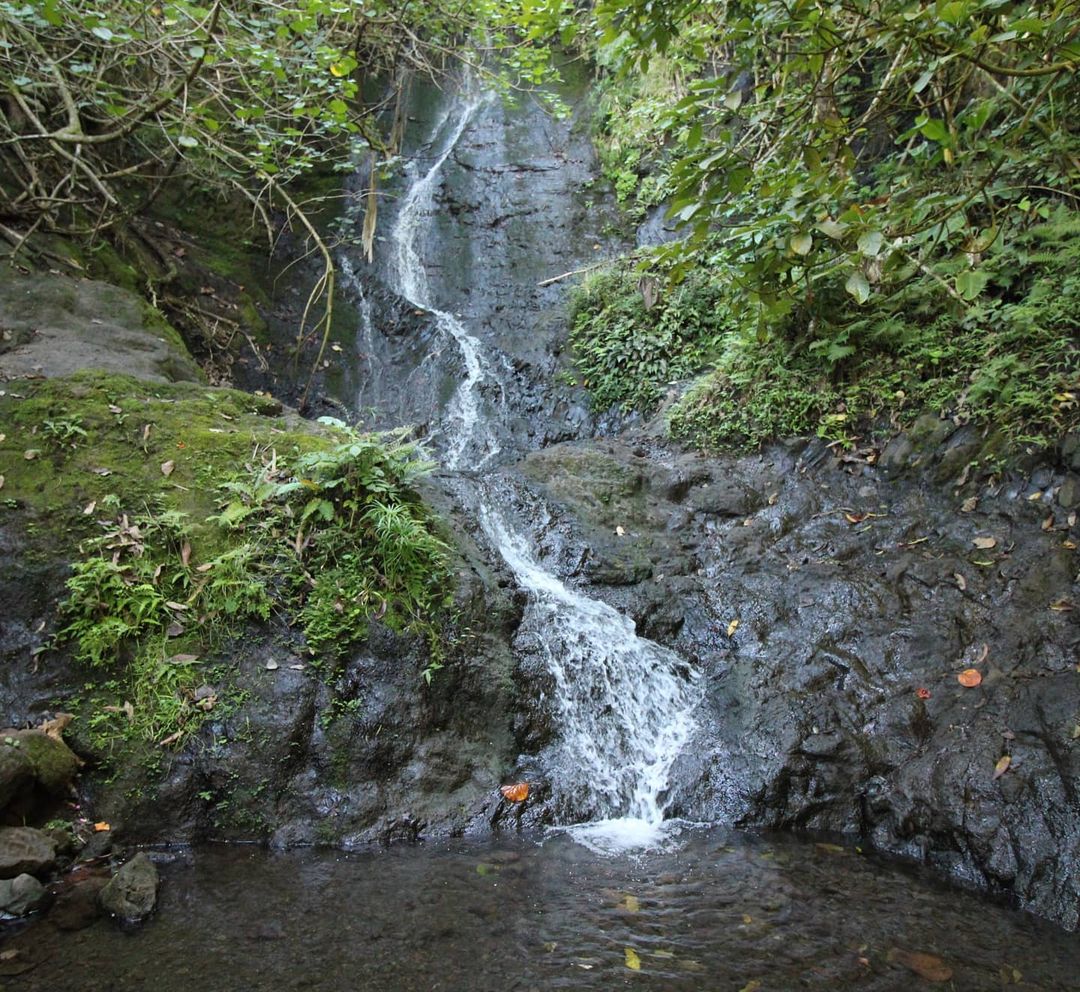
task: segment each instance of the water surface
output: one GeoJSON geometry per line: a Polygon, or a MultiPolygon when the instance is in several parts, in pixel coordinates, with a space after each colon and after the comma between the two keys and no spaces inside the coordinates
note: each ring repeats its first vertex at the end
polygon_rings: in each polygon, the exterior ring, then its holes
{"type": "Polygon", "coordinates": [[[44,919],[6,943],[30,949],[39,963],[31,972],[6,979],[5,989],[61,992],[267,992],[310,988],[331,992],[417,992],[421,990],[708,990],[712,992],[819,990],[1075,990],[1080,972],[1080,940],[1045,923],[937,882],[922,873],[835,848],[792,839],[748,837],[716,831],[693,831],[673,850],[604,857],[556,834],[541,844],[517,839],[482,845],[463,842],[351,854],[314,851],[275,853],[244,847],[208,847],[182,852],[163,873],[159,911],[142,929],[128,935],[106,920],[76,934],[61,934],[44,919]],[[937,984],[919,977],[901,960],[907,952],[934,955],[953,977],[937,984]]]}

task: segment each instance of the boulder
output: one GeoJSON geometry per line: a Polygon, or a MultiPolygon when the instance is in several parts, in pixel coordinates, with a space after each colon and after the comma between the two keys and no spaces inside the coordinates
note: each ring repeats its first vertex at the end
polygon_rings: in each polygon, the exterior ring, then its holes
{"type": "Polygon", "coordinates": [[[34,779],[33,769],[29,758],[23,748],[6,743],[3,737],[0,737],[0,809],[4,808],[18,795],[31,785],[34,779]]]}
{"type": "Polygon", "coordinates": [[[100,898],[101,905],[105,910],[125,923],[137,923],[148,917],[155,907],[159,880],[157,869],[145,852],[139,852],[119,870],[101,891],[100,898]]]}
{"type": "Polygon", "coordinates": [[[12,879],[24,873],[36,875],[46,874],[56,866],[56,844],[54,839],[42,831],[25,827],[0,827],[0,879],[12,879]]]}
{"type": "Polygon", "coordinates": [[[23,873],[12,879],[0,879],[0,912],[18,917],[27,915],[40,908],[45,902],[47,894],[43,885],[31,875],[23,873]]]}

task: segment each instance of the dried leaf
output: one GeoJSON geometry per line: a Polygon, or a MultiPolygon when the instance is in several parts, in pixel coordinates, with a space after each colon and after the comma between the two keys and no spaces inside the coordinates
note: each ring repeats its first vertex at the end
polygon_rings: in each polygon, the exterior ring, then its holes
{"type": "Polygon", "coordinates": [[[617,536],[624,536],[625,532],[624,528],[619,524],[615,529],[617,536]]]}
{"type": "Polygon", "coordinates": [[[844,513],[845,520],[850,524],[854,525],[863,522],[866,518],[866,514],[858,514],[847,512],[844,513]]]}
{"type": "Polygon", "coordinates": [[[631,894],[626,894],[620,903],[620,907],[626,911],[632,913],[636,913],[640,911],[640,903],[639,898],[631,894]]]}
{"type": "Polygon", "coordinates": [[[938,983],[947,981],[952,977],[953,971],[941,958],[927,953],[906,951],[898,948],[891,948],[887,955],[887,960],[891,963],[899,963],[927,981],[938,983]]]}
{"type": "Polygon", "coordinates": [[[970,668],[960,672],[957,676],[958,683],[967,688],[976,687],[981,684],[982,676],[978,669],[970,668]]]}
{"type": "Polygon", "coordinates": [[[528,798],[529,792],[529,785],[525,781],[500,787],[501,794],[510,802],[523,802],[528,798]]]}
{"type": "Polygon", "coordinates": [[[988,550],[996,547],[998,541],[994,538],[989,536],[981,536],[973,539],[972,544],[977,548],[983,550],[988,550]]]}
{"type": "Polygon", "coordinates": [[[740,619],[732,619],[727,626],[726,631],[728,638],[732,637],[740,625],[740,619]]]}
{"type": "Polygon", "coordinates": [[[96,501],[92,501],[86,505],[83,510],[83,515],[89,516],[93,513],[96,508],[96,501]]]}
{"type": "Polygon", "coordinates": [[[1052,513],[1041,523],[1041,531],[1047,532],[1053,529],[1055,521],[1052,513]]]}
{"type": "Polygon", "coordinates": [[[110,831],[111,827],[109,823],[105,821],[98,821],[93,826],[95,832],[103,832],[110,831]]]}
{"type": "Polygon", "coordinates": [[[1028,501],[1040,501],[1042,497],[1042,491],[1036,491],[1027,497],[1028,501]]]}
{"type": "Polygon", "coordinates": [[[183,566],[186,567],[189,565],[192,550],[190,542],[185,540],[181,548],[181,561],[183,566]]]}
{"type": "Polygon", "coordinates": [[[641,967],[640,957],[634,949],[628,947],[624,949],[625,962],[625,966],[632,970],[639,971],[641,967]]]}
{"type": "Polygon", "coordinates": [[[977,497],[972,496],[964,500],[961,505],[960,510],[961,512],[968,513],[972,512],[976,509],[978,502],[977,497]]]}
{"type": "Polygon", "coordinates": [[[108,407],[109,412],[117,415],[123,413],[122,408],[111,403],[108,407]]]}
{"type": "Polygon", "coordinates": [[[214,563],[208,562],[196,567],[196,571],[200,573],[205,573],[212,569],[214,563]]]}
{"type": "Polygon", "coordinates": [[[167,477],[171,475],[175,468],[175,462],[172,460],[168,460],[160,465],[160,469],[163,476],[167,477]]]}
{"type": "MultiPolygon", "coordinates": [[[[1066,540],[1062,542],[1062,547],[1068,550],[1076,550],[1077,545],[1074,541],[1070,540],[1066,540]]],[[[0,487],[2,487],[2,476],[0,476],[0,487]]]]}
{"type": "Polygon", "coordinates": [[[190,606],[174,601],[166,601],[165,605],[171,609],[181,611],[186,611],[190,609],[190,606]]]}
{"type": "Polygon", "coordinates": [[[1049,606],[1049,610],[1060,612],[1068,612],[1072,611],[1073,607],[1072,603],[1065,599],[1060,599],[1049,606]]]}
{"type": "Polygon", "coordinates": [[[183,634],[185,630],[184,626],[178,622],[174,621],[167,629],[166,633],[169,638],[174,638],[183,634]]]}
{"type": "Polygon", "coordinates": [[[37,449],[29,449],[25,451],[23,456],[25,460],[34,460],[40,455],[40,451],[37,449]]]}
{"type": "Polygon", "coordinates": [[[952,573],[959,591],[966,591],[967,585],[965,578],[961,573],[952,573]]]}
{"type": "Polygon", "coordinates": [[[991,780],[996,780],[1006,773],[1011,764],[1011,755],[1004,755],[996,762],[993,775],[991,780]]]}
{"type": "Polygon", "coordinates": [[[168,746],[178,742],[182,736],[182,732],[178,731],[159,741],[159,746],[168,746]]]}
{"type": "Polygon", "coordinates": [[[178,654],[171,656],[168,660],[169,663],[177,665],[191,665],[198,661],[199,656],[194,654],[188,654],[178,654]]]}

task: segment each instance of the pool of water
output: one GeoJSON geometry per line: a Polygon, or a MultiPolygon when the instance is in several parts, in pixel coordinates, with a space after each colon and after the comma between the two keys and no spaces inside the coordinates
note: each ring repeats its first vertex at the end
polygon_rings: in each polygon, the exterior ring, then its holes
{"type": "Polygon", "coordinates": [[[1043,922],[935,881],[919,871],[878,861],[848,849],[791,839],[750,837],[713,830],[688,832],[669,850],[604,857],[560,834],[538,842],[520,838],[481,845],[464,842],[350,854],[321,851],[274,853],[255,848],[214,846],[174,852],[176,860],[163,866],[159,911],[142,928],[127,934],[105,919],[76,933],[62,933],[44,920],[7,937],[5,945],[38,962],[29,972],[0,980],[4,989],[93,992],[220,992],[476,990],[634,989],[757,992],[942,989],[963,990],[1075,990],[1080,982],[1080,939],[1043,922]]]}

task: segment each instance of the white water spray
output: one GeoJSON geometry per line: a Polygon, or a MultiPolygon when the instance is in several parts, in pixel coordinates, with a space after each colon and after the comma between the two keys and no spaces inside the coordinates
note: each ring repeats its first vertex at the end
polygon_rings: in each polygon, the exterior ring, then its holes
{"type": "MultiPolygon", "coordinates": [[[[529,595],[527,626],[541,637],[540,648],[555,682],[555,708],[561,736],[548,761],[558,805],[594,818],[591,822],[562,828],[598,851],[614,851],[657,844],[665,832],[664,799],[672,766],[694,731],[693,711],[699,692],[689,665],[674,652],[636,636],[633,622],[610,607],[576,592],[542,567],[522,534],[479,487],[478,514],[483,529],[529,595]]],[[[480,468],[500,451],[494,423],[486,416],[479,387],[493,375],[482,344],[457,317],[436,307],[418,246],[424,223],[434,214],[434,195],[441,170],[479,108],[482,101],[472,98],[442,118],[434,130],[433,144],[444,135],[428,171],[415,175],[401,203],[392,234],[391,275],[404,298],[433,314],[440,329],[451,336],[460,350],[467,374],[449,403],[444,431],[449,437],[443,459],[448,468],[462,469],[467,455],[477,456],[472,468],[480,468]]]]}

